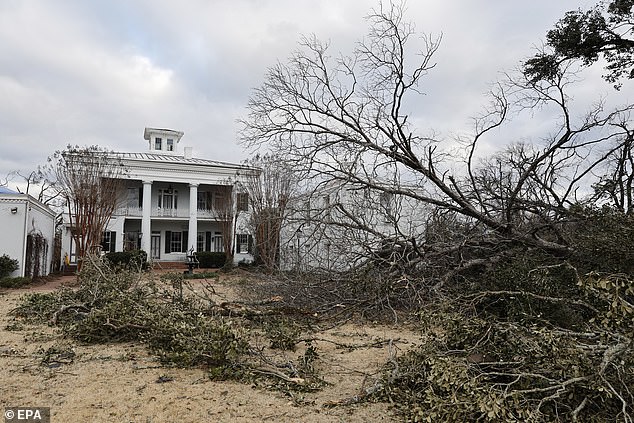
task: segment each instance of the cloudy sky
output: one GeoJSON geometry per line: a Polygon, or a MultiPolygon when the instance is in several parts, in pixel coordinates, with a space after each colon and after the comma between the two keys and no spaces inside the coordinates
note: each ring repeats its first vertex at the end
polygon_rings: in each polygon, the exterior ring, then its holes
{"type": "MultiPolygon", "coordinates": [[[[0,0],[0,179],[13,170],[28,172],[44,162],[51,153],[69,144],[90,145],[97,144],[119,151],[144,151],[147,147],[142,135],[145,126],[169,128],[185,132],[181,145],[192,145],[195,156],[237,163],[248,156],[237,143],[236,119],[246,116],[245,106],[251,90],[261,84],[267,68],[284,59],[295,49],[301,34],[313,34],[332,43],[333,51],[350,49],[368,30],[363,18],[379,1],[375,0],[0,0]]],[[[511,1],[507,0],[408,0],[407,17],[416,23],[417,30],[444,36],[436,58],[437,66],[423,89],[428,93],[428,109],[417,111],[422,121],[442,130],[459,132],[484,102],[483,94],[490,83],[500,77],[500,72],[514,67],[543,41],[546,31],[568,10],[593,5],[592,1],[558,0],[511,1]]],[[[599,79],[592,91],[607,92],[611,87],[599,79]]]]}

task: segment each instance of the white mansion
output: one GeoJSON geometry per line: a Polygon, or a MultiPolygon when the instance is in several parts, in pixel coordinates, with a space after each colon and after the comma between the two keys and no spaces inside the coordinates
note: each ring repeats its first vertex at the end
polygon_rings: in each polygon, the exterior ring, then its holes
{"type": "MultiPolygon", "coordinates": [[[[141,153],[117,153],[127,171],[124,192],[120,193],[120,205],[108,224],[102,243],[102,251],[109,252],[141,249],[147,252],[149,261],[185,261],[188,250],[224,252],[223,237],[234,236],[235,262],[252,260],[250,249],[252,243],[246,213],[235,213],[248,211],[248,196],[237,191],[237,183],[252,169],[241,165],[196,158],[192,157],[192,147],[185,147],[181,153],[179,145],[184,132],[165,129],[145,128],[144,137],[148,144],[148,151],[141,153]],[[233,211],[230,225],[226,224],[226,208],[229,204],[233,211]],[[226,233],[228,228],[232,228],[231,233],[226,233]]],[[[63,230],[62,257],[68,254],[71,264],[77,260],[69,226],[63,230]]]]}

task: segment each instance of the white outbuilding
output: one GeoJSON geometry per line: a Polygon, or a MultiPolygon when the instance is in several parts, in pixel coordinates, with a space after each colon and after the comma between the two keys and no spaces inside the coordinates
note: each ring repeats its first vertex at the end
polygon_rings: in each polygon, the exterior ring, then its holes
{"type": "Polygon", "coordinates": [[[51,271],[55,236],[55,220],[56,214],[48,207],[29,195],[15,192],[4,187],[0,187],[0,226],[2,230],[0,234],[0,256],[5,255],[18,261],[19,268],[9,276],[35,277],[48,275],[51,271]]]}

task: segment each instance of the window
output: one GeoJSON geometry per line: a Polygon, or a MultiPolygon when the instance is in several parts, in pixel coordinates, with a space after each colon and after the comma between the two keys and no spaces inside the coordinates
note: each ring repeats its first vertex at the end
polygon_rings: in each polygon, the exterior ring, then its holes
{"type": "Polygon", "coordinates": [[[157,138],[159,137],[155,138],[155,150],[162,150],[162,138],[157,138]]]}
{"type": "Polygon", "coordinates": [[[324,209],[324,217],[326,221],[330,221],[331,215],[331,200],[330,195],[326,195],[321,199],[323,199],[324,209]]]}
{"type": "Polygon", "coordinates": [[[305,224],[310,225],[310,224],[312,220],[312,215],[311,204],[310,200],[306,200],[304,203],[304,208],[303,212],[304,216],[305,224]]]}
{"type": "Polygon", "coordinates": [[[165,231],[165,252],[166,254],[170,253],[187,252],[188,240],[188,231],[165,231]]]}
{"type": "Polygon", "coordinates": [[[213,206],[214,210],[223,210],[225,206],[225,198],[223,193],[221,192],[215,192],[214,195],[213,202],[213,206]]]}
{"type": "Polygon", "coordinates": [[[172,139],[167,139],[167,143],[166,148],[167,146],[167,151],[174,151],[174,140],[172,139]]]}
{"type": "Polygon", "coordinates": [[[167,209],[177,209],[177,190],[173,190],[170,188],[163,190],[159,190],[158,203],[158,208],[167,209]]]}
{"type": "Polygon", "coordinates": [[[103,235],[101,246],[102,246],[102,251],[106,252],[110,252],[111,238],[111,232],[109,231],[105,231],[103,235]]]}
{"type": "Polygon", "coordinates": [[[245,192],[239,192],[236,199],[238,210],[239,212],[244,211],[249,211],[249,194],[245,192]]]}
{"type": "Polygon", "coordinates": [[[141,237],[139,236],[140,232],[136,231],[129,232],[123,233],[124,237],[124,243],[123,247],[124,251],[130,251],[137,250],[141,248],[141,237]]]}
{"type": "Polygon", "coordinates": [[[102,252],[108,253],[109,252],[114,252],[116,247],[116,232],[112,231],[105,231],[103,235],[102,240],[101,246],[102,248],[102,252]]]}
{"type": "Polygon", "coordinates": [[[221,232],[215,232],[214,236],[213,243],[214,252],[224,252],[223,238],[221,232]]]}
{"type": "Polygon", "coordinates": [[[237,252],[241,254],[251,253],[252,236],[248,234],[237,234],[237,252]]]}
{"type": "Polygon", "coordinates": [[[391,222],[392,210],[393,205],[394,201],[393,194],[388,192],[381,192],[379,198],[381,206],[384,212],[385,216],[384,222],[387,223],[391,222]]]}
{"type": "Polygon", "coordinates": [[[136,187],[129,187],[127,191],[127,207],[130,208],[136,208],[141,207],[141,202],[142,198],[140,194],[140,188],[136,187]]]}
{"type": "Polygon", "coordinates": [[[198,210],[211,210],[212,208],[212,196],[210,192],[203,192],[199,191],[197,194],[197,206],[198,210]]]}
{"type": "Polygon", "coordinates": [[[384,209],[387,214],[391,213],[392,206],[393,202],[393,194],[388,192],[382,192],[380,195],[380,203],[381,205],[384,209]]]}
{"type": "Polygon", "coordinates": [[[198,232],[197,235],[197,251],[200,252],[205,251],[205,232],[198,232]]]}
{"type": "Polygon", "coordinates": [[[183,248],[182,241],[182,233],[180,232],[171,232],[171,236],[169,240],[170,246],[170,252],[181,252],[183,248]]]}

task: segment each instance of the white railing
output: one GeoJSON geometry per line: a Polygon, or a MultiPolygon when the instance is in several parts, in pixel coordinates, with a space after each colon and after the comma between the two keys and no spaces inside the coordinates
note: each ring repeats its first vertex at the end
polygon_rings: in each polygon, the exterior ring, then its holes
{"type": "Polygon", "coordinates": [[[198,218],[207,219],[220,219],[220,215],[219,214],[216,210],[210,209],[198,209],[197,212],[198,218]]]}
{"type": "MultiPolygon", "coordinates": [[[[152,209],[151,217],[176,217],[185,218],[189,217],[189,209],[169,208],[160,208],[156,207],[152,209]]],[[[122,216],[139,217],[143,217],[143,210],[139,207],[118,207],[114,215],[122,216]]],[[[216,210],[212,209],[198,209],[197,214],[198,218],[205,219],[221,220],[222,218],[221,214],[216,210]]]]}
{"type": "Polygon", "coordinates": [[[115,215],[141,217],[142,215],[142,208],[138,207],[119,207],[115,213],[115,215]]]}
{"type": "Polygon", "coordinates": [[[153,208],[151,215],[153,217],[189,217],[189,212],[187,209],[169,208],[153,208]]]}

